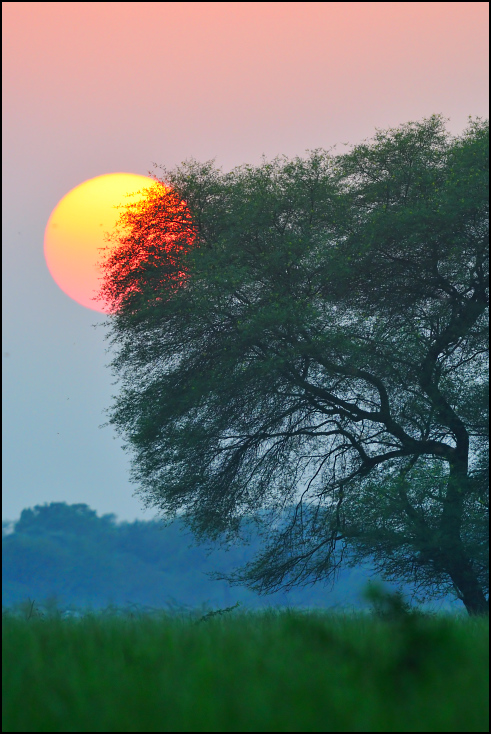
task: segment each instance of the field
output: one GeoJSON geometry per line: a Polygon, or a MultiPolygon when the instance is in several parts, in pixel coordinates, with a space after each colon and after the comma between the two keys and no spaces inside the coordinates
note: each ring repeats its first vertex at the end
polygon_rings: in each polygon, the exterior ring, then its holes
{"type": "Polygon", "coordinates": [[[480,732],[488,730],[488,620],[438,615],[426,617],[388,610],[372,614],[347,615],[294,611],[243,612],[239,609],[200,617],[189,615],[87,614],[79,618],[63,618],[58,612],[43,616],[5,614],[3,628],[3,732],[140,732],[239,731],[398,732],[480,732]]]}

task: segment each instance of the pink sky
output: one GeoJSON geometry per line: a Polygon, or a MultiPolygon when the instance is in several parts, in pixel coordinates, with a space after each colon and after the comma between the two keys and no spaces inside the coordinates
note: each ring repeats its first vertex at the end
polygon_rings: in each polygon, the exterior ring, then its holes
{"type": "Polygon", "coordinates": [[[50,166],[67,167],[69,152],[76,161],[101,157],[114,167],[122,147],[135,152],[134,163],[142,170],[154,160],[173,164],[184,156],[215,157],[227,167],[278,153],[301,154],[308,147],[327,147],[339,142],[354,142],[371,135],[375,127],[386,127],[439,112],[451,118],[451,126],[460,131],[469,115],[487,115],[488,2],[421,2],[225,3],[3,2],[5,134],[13,147],[44,148],[50,166]]]}
{"type": "Polygon", "coordinates": [[[96,314],[70,300],[52,280],[43,257],[43,232],[53,208],[67,192],[88,178],[119,171],[147,174],[154,162],[172,167],[192,155],[199,160],[214,158],[227,170],[238,164],[259,162],[261,155],[303,155],[306,149],[360,142],[382,129],[439,113],[450,119],[449,129],[456,134],[464,128],[469,116],[488,116],[488,2],[324,2],[320,3],[164,2],[3,2],[3,145],[4,443],[4,513],[11,518],[31,504],[54,501],[86,502],[98,510],[132,518],[140,512],[138,501],[131,498],[127,462],[109,430],[98,431],[113,392],[102,338],[90,328],[96,314]]]}

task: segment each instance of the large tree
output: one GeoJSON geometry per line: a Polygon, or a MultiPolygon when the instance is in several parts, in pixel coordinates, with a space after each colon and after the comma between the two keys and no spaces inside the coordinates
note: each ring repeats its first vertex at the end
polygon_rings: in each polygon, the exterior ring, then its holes
{"type": "Polygon", "coordinates": [[[264,552],[230,578],[262,592],[335,577],[340,565],[369,560],[387,579],[411,582],[430,597],[453,591],[473,614],[488,611],[487,519],[488,515],[486,370],[488,283],[487,123],[472,119],[461,137],[450,137],[440,116],[377,133],[374,139],[338,156],[318,149],[303,159],[280,159],[223,173],[211,163],[188,162],[161,177],[166,184],[124,214],[116,249],[106,262],[103,292],[114,313],[109,319],[114,369],[122,385],[108,419],[124,437],[133,456],[133,474],[145,503],[159,508],[166,517],[182,512],[198,537],[236,541],[253,517],[265,533],[264,552]]]}

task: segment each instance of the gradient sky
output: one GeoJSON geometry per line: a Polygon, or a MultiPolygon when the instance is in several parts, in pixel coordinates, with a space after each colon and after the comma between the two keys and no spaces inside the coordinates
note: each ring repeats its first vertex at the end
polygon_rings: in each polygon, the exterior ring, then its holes
{"type": "Polygon", "coordinates": [[[360,2],[286,3],[208,2],[3,2],[3,518],[16,519],[23,508],[52,501],[85,502],[99,512],[115,512],[120,519],[152,518],[155,510],[144,511],[128,479],[129,461],[109,428],[100,428],[115,389],[105,353],[104,327],[91,328],[104,318],[69,299],[52,280],[43,257],[43,233],[52,209],[67,192],[88,178],[121,170],[146,175],[155,163],[171,167],[191,156],[203,161],[213,158],[226,170],[243,163],[258,163],[262,155],[303,155],[307,149],[360,142],[381,129],[440,113],[449,118],[448,128],[457,135],[465,126],[469,115],[488,117],[488,2],[360,2]]]}

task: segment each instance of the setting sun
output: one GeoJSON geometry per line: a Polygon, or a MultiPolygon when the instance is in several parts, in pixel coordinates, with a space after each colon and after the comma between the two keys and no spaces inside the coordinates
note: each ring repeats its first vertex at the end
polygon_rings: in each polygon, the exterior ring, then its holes
{"type": "Polygon", "coordinates": [[[46,227],[44,239],[44,252],[48,268],[57,285],[69,296],[83,306],[103,313],[107,311],[102,300],[93,300],[99,291],[101,274],[99,263],[102,258],[102,248],[108,247],[103,234],[113,230],[122,210],[115,207],[138,201],[143,197],[143,190],[159,184],[149,177],[130,173],[113,173],[95,177],[80,184],[66,194],[53,210],[46,227]]]}

